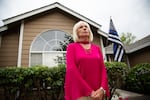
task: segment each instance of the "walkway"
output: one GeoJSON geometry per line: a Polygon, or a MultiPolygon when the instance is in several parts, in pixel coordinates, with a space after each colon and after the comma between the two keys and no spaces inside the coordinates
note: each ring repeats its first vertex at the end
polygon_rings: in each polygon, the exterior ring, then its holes
{"type": "MultiPolygon", "coordinates": [[[[123,90],[119,89],[116,89],[116,93],[119,93],[120,94],[120,100],[150,100],[150,94],[149,96],[147,95],[148,96],[145,95],[136,93],[123,90]]],[[[119,100],[119,99],[116,95],[112,100],[119,100]]]]}

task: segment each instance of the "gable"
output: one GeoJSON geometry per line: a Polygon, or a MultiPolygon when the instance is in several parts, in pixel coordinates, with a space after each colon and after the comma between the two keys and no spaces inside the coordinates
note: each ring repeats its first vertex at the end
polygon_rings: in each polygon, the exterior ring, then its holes
{"type": "Polygon", "coordinates": [[[25,23],[25,31],[29,31],[27,30],[32,29],[31,31],[33,31],[41,33],[43,31],[49,30],[52,29],[60,29],[66,31],[68,33],[72,33],[72,28],[73,26],[76,21],[77,20],[75,20],[69,16],[67,14],[67,17],[64,13],[57,11],[51,11],[53,12],[46,13],[36,16],[33,17],[24,21],[25,23]]]}
{"type": "MultiPolygon", "coordinates": [[[[86,21],[89,23],[94,34],[94,42],[99,45],[101,44],[104,43],[99,39],[105,37],[106,40],[106,36],[101,34],[102,33],[106,34],[105,33],[101,31],[98,31],[101,26],[100,25],[85,17],[63,6],[57,3],[55,3],[48,6],[37,9],[23,14],[15,16],[11,18],[4,20],[4,26],[2,27],[0,27],[0,34],[3,33],[9,37],[9,34],[11,34],[7,31],[12,31],[10,30],[14,28],[12,27],[17,27],[18,31],[16,32],[18,32],[17,36],[14,36],[18,39],[16,39],[18,46],[19,47],[15,48],[18,52],[15,54],[15,64],[12,65],[23,66],[28,66],[30,65],[31,55],[30,49],[32,44],[35,39],[43,33],[47,31],[55,30],[62,31],[68,34],[72,34],[72,29],[74,25],[77,21],[82,20],[86,21]]],[[[9,58],[10,60],[14,60],[10,56],[9,58]]],[[[7,45],[7,44],[8,43],[4,44],[7,45]]],[[[103,46],[101,45],[102,47],[103,49],[103,46]]],[[[6,49],[8,48],[3,48],[6,49]]]]}
{"type": "Polygon", "coordinates": [[[54,3],[40,8],[24,13],[19,15],[6,19],[3,20],[4,26],[2,27],[0,27],[0,32],[3,31],[7,30],[8,29],[7,27],[8,25],[13,23],[20,22],[23,20],[34,17],[35,16],[37,16],[41,14],[44,14],[51,11],[55,9],[57,9],[64,13],[64,14],[68,15],[73,18],[80,20],[83,20],[87,22],[94,27],[97,28],[97,33],[107,38],[107,33],[103,32],[101,29],[101,25],[93,21],[78,13],[68,8],[63,5],[59,4],[61,3],[56,2],[54,3]]]}
{"type": "Polygon", "coordinates": [[[10,23],[18,21],[23,19],[28,18],[35,15],[45,12],[49,11],[53,9],[57,8],[67,13],[72,15],[73,16],[85,21],[92,25],[93,25],[98,28],[99,28],[102,26],[97,23],[89,19],[84,16],[83,16],[80,14],[72,10],[57,2],[54,3],[43,7],[27,12],[16,16],[3,20],[3,21],[6,26],[6,24],[10,24],[10,23]]]}

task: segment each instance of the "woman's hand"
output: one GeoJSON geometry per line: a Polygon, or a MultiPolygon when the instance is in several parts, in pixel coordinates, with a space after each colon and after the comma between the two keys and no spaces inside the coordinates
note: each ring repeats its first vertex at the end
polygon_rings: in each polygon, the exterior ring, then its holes
{"type": "Polygon", "coordinates": [[[91,96],[92,100],[103,100],[104,95],[104,91],[101,89],[99,89],[95,91],[92,91],[91,96]]]}

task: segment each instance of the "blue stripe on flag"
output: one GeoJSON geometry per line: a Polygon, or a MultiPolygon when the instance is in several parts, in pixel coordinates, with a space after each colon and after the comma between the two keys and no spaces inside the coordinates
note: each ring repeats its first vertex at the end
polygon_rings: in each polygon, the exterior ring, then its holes
{"type": "Polygon", "coordinates": [[[122,42],[121,42],[118,34],[114,26],[112,19],[110,19],[110,27],[109,31],[108,40],[112,42],[113,44],[114,59],[114,61],[116,61],[120,62],[122,59],[124,52],[124,50],[122,42]]]}

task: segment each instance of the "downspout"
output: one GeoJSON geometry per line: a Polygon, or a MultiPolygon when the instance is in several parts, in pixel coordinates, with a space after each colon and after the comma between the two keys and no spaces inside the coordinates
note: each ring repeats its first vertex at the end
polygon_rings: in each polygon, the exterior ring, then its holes
{"type": "Polygon", "coordinates": [[[18,58],[17,67],[21,67],[21,63],[22,53],[22,49],[23,39],[24,25],[24,21],[21,22],[20,30],[19,43],[18,54],[18,58]]]}
{"type": "Polygon", "coordinates": [[[2,35],[0,33],[0,47],[1,47],[2,35]]]}
{"type": "Polygon", "coordinates": [[[102,37],[101,35],[100,37],[100,41],[101,49],[103,54],[103,58],[105,62],[107,61],[106,56],[106,54],[103,42],[102,37]]]}
{"type": "Polygon", "coordinates": [[[127,65],[129,68],[130,69],[131,68],[130,65],[129,59],[127,53],[126,55],[127,61],[127,65]]]}

